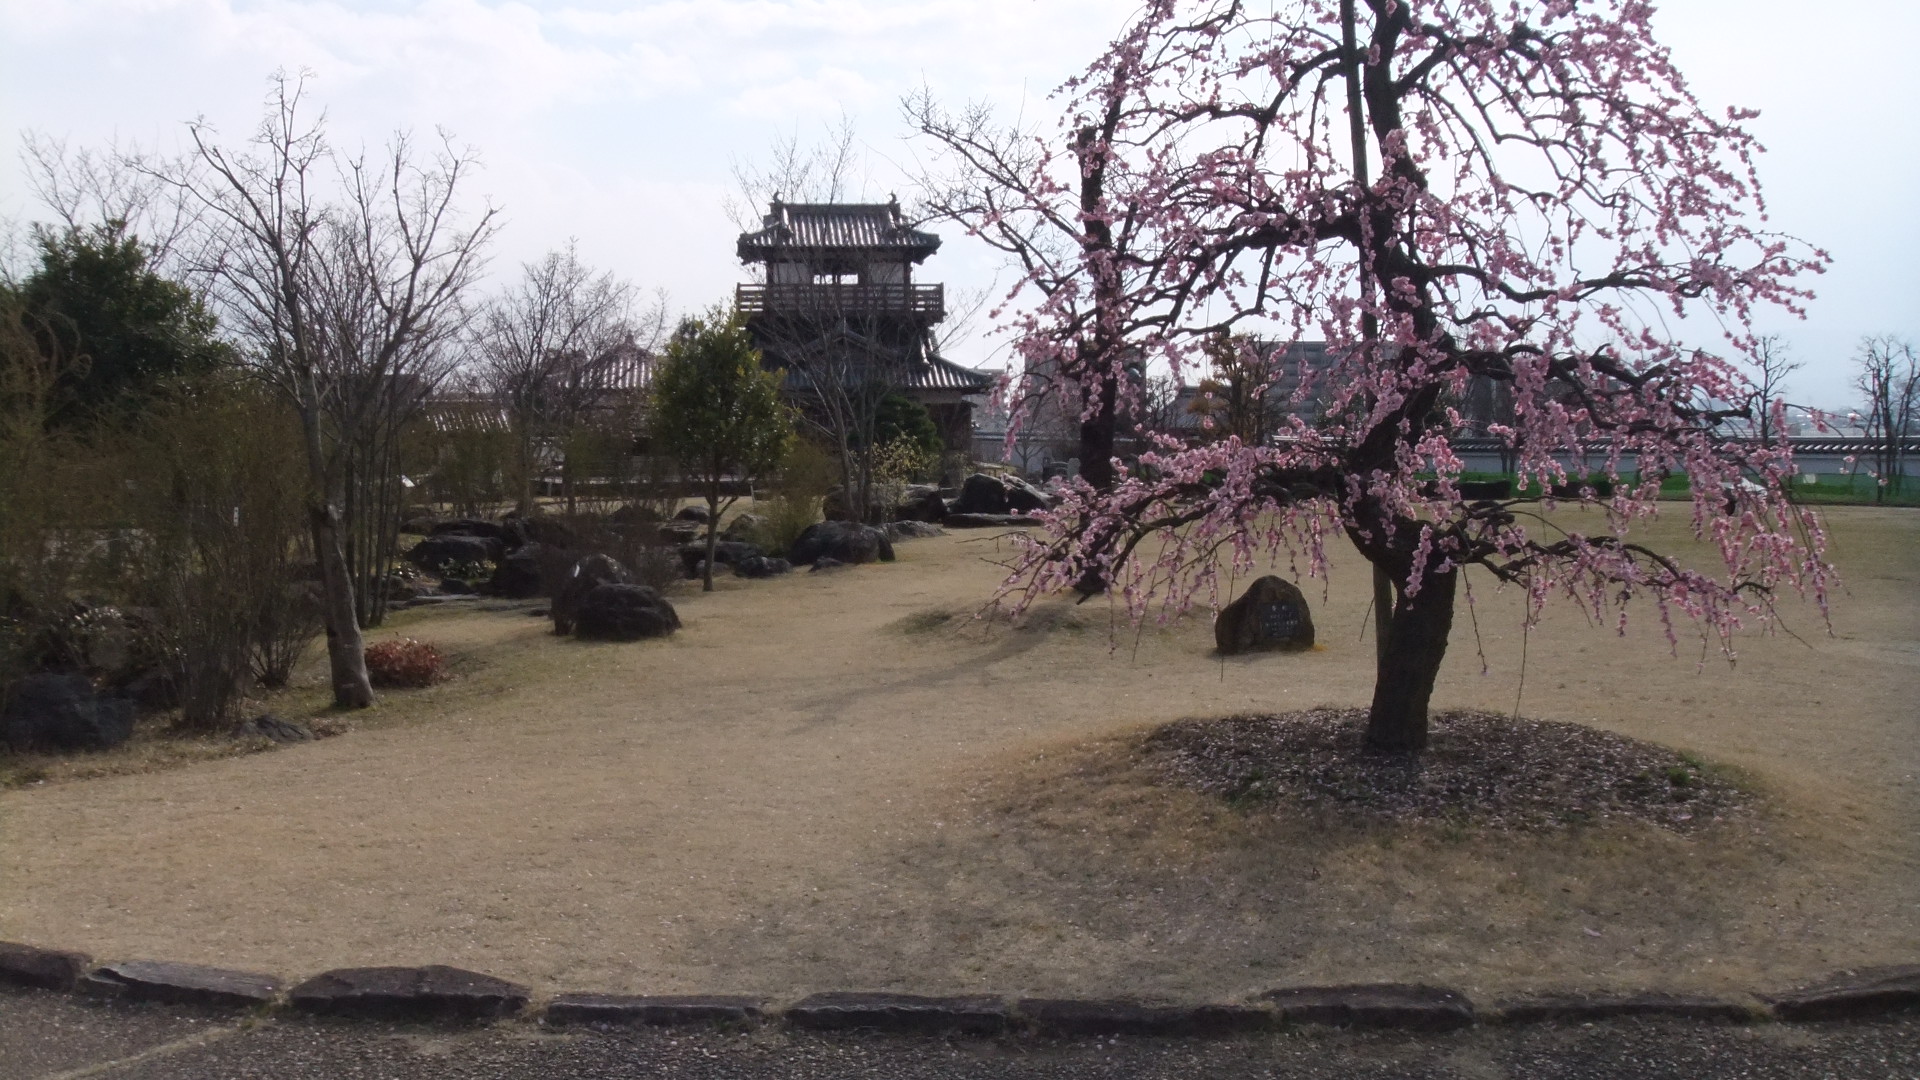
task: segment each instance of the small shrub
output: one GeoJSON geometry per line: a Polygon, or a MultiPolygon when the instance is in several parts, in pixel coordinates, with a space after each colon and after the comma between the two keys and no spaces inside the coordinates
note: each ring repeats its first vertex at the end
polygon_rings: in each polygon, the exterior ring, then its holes
{"type": "Polygon", "coordinates": [[[448,678],[445,657],[431,644],[407,638],[380,642],[366,648],[364,655],[370,678],[374,685],[384,687],[425,687],[448,678]]]}

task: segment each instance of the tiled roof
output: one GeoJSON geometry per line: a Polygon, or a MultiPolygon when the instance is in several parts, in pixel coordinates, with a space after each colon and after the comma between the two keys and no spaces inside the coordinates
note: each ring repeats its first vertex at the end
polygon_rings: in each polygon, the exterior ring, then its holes
{"type": "Polygon", "coordinates": [[[996,375],[961,366],[938,356],[932,356],[925,365],[916,366],[909,379],[908,388],[916,390],[955,390],[967,393],[984,393],[992,388],[996,375]]]}
{"type": "Polygon", "coordinates": [[[775,201],[760,230],[740,235],[737,252],[742,260],[759,261],[785,251],[832,249],[889,250],[903,253],[918,261],[938,250],[940,237],[910,227],[902,216],[897,202],[866,204],[813,203],[787,203],[775,201]]]}

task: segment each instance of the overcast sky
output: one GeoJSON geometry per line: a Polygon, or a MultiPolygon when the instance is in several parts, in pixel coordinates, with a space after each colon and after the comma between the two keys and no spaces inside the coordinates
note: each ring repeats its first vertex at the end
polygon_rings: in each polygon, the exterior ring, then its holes
{"type": "MultiPolygon", "coordinates": [[[[311,68],[337,144],[378,143],[393,129],[446,127],[481,151],[487,166],[477,185],[508,213],[492,268],[499,275],[576,236],[583,256],[691,309],[722,300],[741,276],[722,202],[732,188],[732,162],[754,159],[783,134],[814,138],[843,114],[853,118],[873,169],[868,195],[882,200],[899,182],[891,164],[908,160],[898,100],[923,83],[949,103],[987,98],[1006,110],[1043,109],[1047,92],[1090,59],[1135,7],[1129,0],[659,0],[499,3],[482,0],[0,0],[0,131],[36,131],[98,146],[116,138],[174,145],[185,121],[203,114],[237,142],[258,119],[267,75],[276,68],[311,68]]],[[[1750,125],[1770,150],[1760,163],[1776,226],[1830,250],[1835,260],[1806,322],[1771,316],[1762,327],[1783,333],[1807,368],[1791,387],[1797,400],[1828,407],[1848,403],[1848,360],[1863,333],[1920,333],[1920,67],[1908,51],[1920,35],[1920,2],[1898,0],[1665,0],[1654,23],[1710,109],[1733,103],[1763,110],[1750,125]]],[[[993,262],[956,233],[926,268],[926,279],[978,287],[993,279],[993,262]]],[[[0,213],[19,220],[39,217],[17,165],[0,170],[0,213]]],[[[955,351],[962,362],[998,364],[993,337],[981,333],[955,351]]]]}

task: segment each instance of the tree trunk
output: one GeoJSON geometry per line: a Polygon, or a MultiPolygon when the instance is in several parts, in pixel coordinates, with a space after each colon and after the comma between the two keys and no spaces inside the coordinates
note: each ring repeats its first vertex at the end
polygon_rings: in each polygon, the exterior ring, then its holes
{"type": "Polygon", "coordinates": [[[707,496],[708,517],[706,535],[706,553],[703,571],[703,591],[713,591],[713,569],[717,545],[717,535],[718,519],[720,515],[718,486],[716,482],[710,484],[707,496]]]}
{"type": "Polygon", "coordinates": [[[1409,598],[1396,583],[1397,600],[1377,663],[1377,676],[1364,745],[1372,752],[1406,754],[1418,752],[1427,746],[1429,699],[1447,647],[1453,617],[1458,571],[1425,574],[1416,593],[1409,598]]]}
{"type": "Polygon", "coordinates": [[[334,705],[339,708],[364,708],[372,705],[374,698],[365,663],[363,638],[357,618],[352,579],[340,542],[338,514],[331,505],[323,503],[309,507],[313,544],[322,574],[322,603],[334,705]]]}
{"type": "Polygon", "coordinates": [[[1080,477],[1098,491],[1111,490],[1115,480],[1113,461],[1116,442],[1117,387],[1115,379],[1109,374],[1102,379],[1097,410],[1094,415],[1081,421],[1079,432],[1080,477]]]}

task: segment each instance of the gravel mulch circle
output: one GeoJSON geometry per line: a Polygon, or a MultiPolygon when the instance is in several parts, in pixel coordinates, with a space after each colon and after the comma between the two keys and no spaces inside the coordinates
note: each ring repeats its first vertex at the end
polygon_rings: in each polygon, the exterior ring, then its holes
{"type": "Polygon", "coordinates": [[[1752,796],[1690,756],[1668,748],[1574,724],[1511,718],[1487,713],[1451,712],[1432,716],[1428,750],[1412,759],[1362,753],[1366,711],[1321,709],[1277,715],[1178,721],[1154,731],[1142,746],[1147,762],[1165,781],[1219,797],[1240,808],[1272,803],[1297,808],[1321,808],[1401,822],[1431,822],[1510,830],[1543,830],[1634,819],[1685,833],[1746,808],[1752,796]]]}

